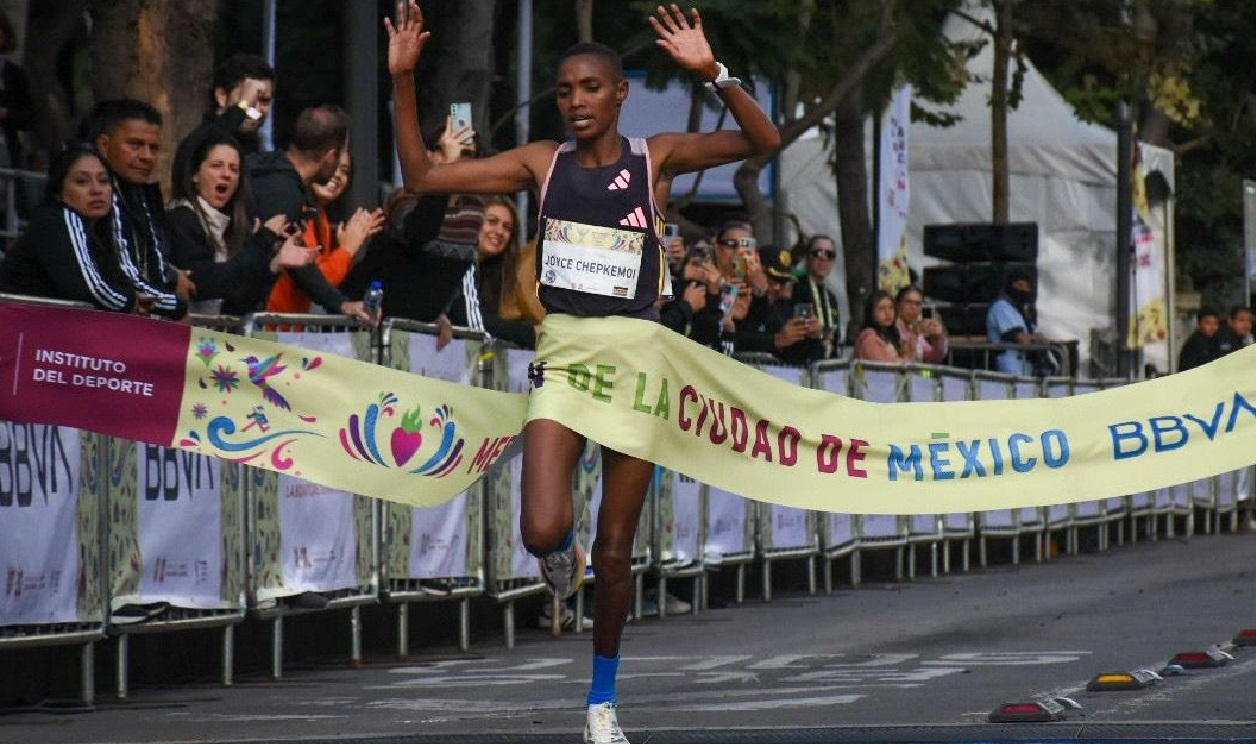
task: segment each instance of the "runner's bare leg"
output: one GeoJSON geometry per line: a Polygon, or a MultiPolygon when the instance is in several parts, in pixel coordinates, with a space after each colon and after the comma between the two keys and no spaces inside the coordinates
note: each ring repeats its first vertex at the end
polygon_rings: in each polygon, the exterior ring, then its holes
{"type": "Polygon", "coordinates": [[[653,477],[654,467],[652,463],[603,447],[603,496],[599,510],[596,539],[592,549],[592,562],[595,574],[594,624],[593,632],[595,653],[610,659],[618,655],[623,628],[629,613],[634,584],[631,574],[631,559],[634,539],[648,488],[653,477]]]}

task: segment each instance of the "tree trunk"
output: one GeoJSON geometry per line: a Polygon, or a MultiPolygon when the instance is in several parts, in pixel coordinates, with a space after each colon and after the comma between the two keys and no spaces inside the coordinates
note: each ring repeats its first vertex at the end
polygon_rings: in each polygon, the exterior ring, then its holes
{"type": "Polygon", "coordinates": [[[1006,224],[1009,220],[1009,188],[1008,135],[1007,131],[1009,71],[1012,41],[1013,0],[995,0],[995,23],[993,71],[991,85],[991,159],[993,188],[992,199],[992,221],[997,224],[1006,224]]]}
{"type": "Polygon", "coordinates": [[[82,26],[86,0],[66,0],[56,13],[33,13],[28,28],[28,38],[39,39],[41,43],[25,45],[24,64],[30,80],[37,127],[33,131],[34,149],[46,153],[71,137],[74,132],[76,120],[81,113],[75,105],[76,92],[68,90],[61,84],[57,74],[58,61],[63,50],[82,26]]]}
{"type": "MultiPolygon", "coordinates": [[[[854,64],[834,86],[822,101],[800,118],[791,120],[780,127],[781,146],[777,149],[745,160],[738,169],[734,178],[735,187],[746,209],[748,217],[755,226],[756,235],[773,235],[772,221],[765,197],[759,190],[758,182],[761,171],[770,161],[812,127],[817,125],[837,108],[848,95],[858,87],[874,66],[889,56],[897,42],[897,31],[888,31],[854,64]]],[[[774,241],[780,242],[781,236],[774,236],[774,241]]]]}
{"type": "Polygon", "coordinates": [[[582,43],[593,42],[593,20],[594,0],[575,0],[575,6],[578,37],[578,41],[582,43]]]}
{"type": "Polygon", "coordinates": [[[877,285],[877,263],[876,244],[869,213],[868,177],[864,136],[864,111],[862,103],[862,86],[851,91],[834,112],[834,160],[833,167],[836,184],[838,213],[840,220],[842,249],[845,263],[847,292],[851,309],[848,330],[860,328],[863,321],[862,314],[866,298],[877,285]]]}
{"type": "Polygon", "coordinates": [[[444,4],[438,27],[433,29],[431,54],[425,52],[424,59],[433,61],[429,73],[421,77],[422,83],[419,90],[422,118],[422,131],[426,134],[442,129],[451,102],[471,102],[475,130],[480,133],[480,146],[485,148],[490,141],[486,127],[494,72],[493,35],[497,0],[465,0],[461,2],[444,4]]]}
{"type": "Polygon", "coordinates": [[[217,11],[216,0],[92,0],[94,30],[91,44],[92,88],[96,100],[125,97],[143,100],[153,105],[163,115],[162,147],[158,170],[164,188],[169,186],[170,162],[179,141],[199,124],[207,102],[213,67],[213,34],[217,11]]]}

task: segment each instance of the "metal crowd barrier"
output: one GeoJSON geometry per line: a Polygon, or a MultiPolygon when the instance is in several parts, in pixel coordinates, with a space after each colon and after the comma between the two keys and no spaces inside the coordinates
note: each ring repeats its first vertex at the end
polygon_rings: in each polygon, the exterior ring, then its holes
{"type": "MultiPolygon", "coordinates": [[[[327,488],[299,478],[245,466],[248,542],[248,609],[258,618],[272,621],[272,677],[282,678],[284,617],[347,607],[350,611],[351,658],[355,663],[362,660],[360,606],[377,603],[379,588],[378,504],[375,499],[327,488]],[[301,536],[284,527],[284,517],[291,512],[298,529],[309,529],[301,536]],[[352,539],[341,541],[342,529],[350,528],[352,539]]],[[[311,314],[257,314],[250,317],[244,332],[249,336],[295,346],[309,351],[333,354],[377,364],[374,327],[349,317],[311,314]]]]}
{"type": "MultiPolygon", "coordinates": [[[[515,601],[543,593],[546,588],[540,577],[537,559],[527,552],[523,544],[520,529],[522,466],[522,436],[493,465],[488,475],[487,514],[487,565],[488,571],[487,594],[502,604],[506,646],[514,648],[516,623],[515,601]]],[[[529,366],[534,358],[534,352],[494,342],[489,361],[490,387],[504,392],[527,393],[530,385],[529,366]]]]}
{"type": "MultiPolygon", "coordinates": [[[[1012,565],[1019,565],[1022,509],[999,509],[977,512],[979,565],[985,568],[988,564],[988,542],[992,539],[1006,539],[1011,542],[1012,565]]],[[[982,401],[1007,400],[1012,399],[1015,392],[1014,386],[1016,377],[995,372],[982,371],[974,373],[975,398],[982,401]]]]}
{"type": "MultiPolygon", "coordinates": [[[[460,600],[459,647],[470,644],[469,601],[485,593],[504,605],[507,645],[514,645],[514,601],[544,591],[534,559],[523,550],[518,534],[520,461],[516,444],[470,493],[438,509],[414,509],[347,494],[330,508],[343,527],[352,524],[353,539],[342,545],[284,543],[282,493],[313,485],[260,470],[65,428],[0,422],[0,560],[6,567],[4,594],[0,596],[0,648],[81,644],[83,702],[94,701],[94,643],[111,634],[118,639],[118,697],[127,696],[128,636],[207,626],[222,626],[223,684],[232,684],[233,628],[248,614],[274,622],[272,674],[282,676],[283,617],[317,610],[288,599],[313,591],[325,608],[350,608],[353,660],[361,660],[360,606],[382,600],[398,604],[400,655],[408,653],[408,605],[420,601],[460,600]],[[221,548],[222,569],[164,550],[159,543],[193,542],[190,523],[202,528],[206,519],[218,521],[212,540],[221,548]],[[339,555],[341,570],[329,585],[303,581],[301,571],[351,549],[353,556],[339,555]],[[208,506],[205,514],[171,513],[193,499],[208,506]],[[73,546],[54,542],[49,530],[69,541],[73,546]],[[27,490],[17,474],[27,467],[27,490]]],[[[771,599],[771,562],[805,557],[815,592],[814,558],[823,556],[825,592],[832,591],[831,561],[851,555],[851,584],[859,584],[862,550],[896,549],[896,578],[902,579],[903,549],[910,550],[909,570],[914,574],[916,545],[930,545],[937,575],[936,547],[943,545],[943,571],[950,571],[949,541],[961,541],[967,571],[969,543],[979,535],[983,566],[986,538],[1012,537],[1017,562],[1020,536],[1035,536],[1038,561],[1049,557],[1047,538],[1063,530],[1069,553],[1077,552],[1079,527],[1097,526],[1099,549],[1106,549],[1112,524],[1120,545],[1127,517],[1135,540],[1140,517],[1155,540],[1161,515],[1170,538],[1182,518],[1189,538],[1200,513],[1204,533],[1237,527],[1239,503],[1250,498],[1252,467],[1178,486],[1069,505],[904,517],[818,513],[760,504],[658,468],[633,552],[637,617],[641,614],[643,573],[657,572],[660,616],[665,615],[667,580],[691,576],[697,584],[693,612],[708,600],[708,569],[737,568],[737,603],[744,600],[744,568],[755,559],[763,561],[765,599],[771,599]]],[[[261,315],[248,318],[195,317],[195,326],[277,340],[316,352],[336,353],[454,382],[525,393],[532,354],[459,331],[452,345],[437,353],[431,325],[391,320],[380,331],[336,315],[261,315]]],[[[826,361],[804,371],[755,357],[747,361],[788,382],[875,402],[914,402],[1069,396],[1124,384],[1116,380],[1032,379],[941,367],[826,361]]],[[[590,446],[576,475],[572,491],[587,504],[580,528],[592,536],[600,479],[600,452],[590,446]]],[[[74,308],[83,305],[0,295],[0,299],[74,308]]]]}
{"type": "Polygon", "coordinates": [[[947,364],[951,366],[978,370],[997,371],[996,359],[999,355],[1007,351],[1014,351],[1028,355],[1041,354],[1051,354],[1054,360],[1058,362],[1060,368],[1053,371],[1053,375],[1064,377],[1075,377],[1077,373],[1075,366],[1078,355],[1079,342],[1075,340],[1063,341],[1050,341],[1040,344],[989,343],[959,339],[951,339],[948,345],[947,364]]]}
{"type": "MultiPolygon", "coordinates": [[[[222,628],[220,651],[223,686],[231,686],[234,679],[234,626],[244,620],[246,604],[244,479],[242,465],[174,449],[110,438],[105,451],[108,459],[107,513],[109,602],[112,613],[108,631],[117,639],[116,668],[116,694],[120,699],[128,696],[129,640],[131,636],[213,627],[222,628]]],[[[224,316],[192,316],[191,325],[239,335],[246,329],[243,319],[224,316]]]]}
{"type": "MultiPolygon", "coordinates": [[[[823,561],[823,586],[826,594],[831,593],[833,584],[832,565],[834,560],[851,555],[851,584],[859,584],[858,565],[853,556],[858,544],[858,538],[855,515],[828,511],[819,515],[817,529],[821,554],[823,561]]],[[[850,363],[846,361],[827,360],[812,365],[812,384],[818,389],[849,398],[851,392],[851,376],[850,363]]]]}
{"type": "MultiPolygon", "coordinates": [[[[421,508],[390,502],[380,502],[382,534],[379,539],[382,599],[398,606],[398,655],[405,658],[409,652],[409,606],[412,602],[459,600],[458,645],[465,652],[470,646],[470,600],[485,593],[484,548],[484,493],[486,485],[483,479],[462,494],[439,507],[421,508]]],[[[481,366],[486,337],[481,333],[460,330],[441,348],[436,325],[392,318],[382,325],[382,363],[387,367],[467,386],[485,387],[486,378],[481,366]]],[[[424,405],[435,408],[440,401],[423,401],[424,405]]]]}
{"type": "MultiPolygon", "coordinates": [[[[907,574],[909,579],[914,579],[916,574],[917,554],[917,547],[921,545],[928,546],[930,553],[930,577],[938,577],[938,549],[944,539],[944,526],[942,514],[934,514],[915,514],[907,517],[908,542],[907,563],[907,574]]],[[[904,370],[907,380],[903,390],[907,402],[920,403],[937,402],[942,401],[941,368],[930,365],[905,365],[904,370]]]]}
{"type": "MultiPolygon", "coordinates": [[[[941,515],[943,540],[942,544],[943,552],[942,569],[944,573],[950,573],[950,542],[959,541],[961,548],[961,571],[968,572],[970,564],[970,545],[976,534],[976,521],[973,511],[947,513],[941,515]]],[[[972,372],[942,366],[939,373],[942,400],[946,402],[956,402],[972,400],[974,396],[974,381],[972,372]]]]}
{"type": "MultiPolygon", "coordinates": [[[[775,561],[801,559],[805,561],[809,592],[813,596],[816,591],[816,560],[820,553],[817,513],[813,511],[755,501],[756,542],[758,554],[761,562],[763,599],[770,602],[772,595],[772,568],[775,561]]],[[[810,371],[806,368],[781,364],[770,355],[738,355],[739,360],[785,382],[805,388],[813,387],[810,371]]]]}
{"type": "MultiPolygon", "coordinates": [[[[864,551],[891,549],[895,550],[894,565],[895,580],[903,579],[904,552],[909,538],[908,519],[901,515],[856,515],[857,548],[852,554],[852,578],[857,584],[861,579],[861,556],[864,551]]],[[[905,367],[901,365],[855,361],[852,366],[852,396],[868,402],[883,403],[894,403],[907,401],[905,367]]]]}
{"type": "MultiPolygon", "coordinates": [[[[0,230],[0,238],[11,239],[20,236],[22,232],[22,221],[18,211],[18,188],[24,188],[27,207],[35,207],[43,198],[43,192],[49,175],[45,172],[6,168],[0,168],[0,187],[3,191],[5,209],[3,230],[0,230]]],[[[3,247],[0,245],[0,255],[3,255],[3,247]]]]}
{"type": "MultiPolygon", "coordinates": [[[[104,542],[106,514],[106,437],[65,427],[0,421],[0,550],[0,561],[5,567],[4,591],[0,596],[0,650],[63,645],[80,645],[80,695],[82,704],[91,706],[95,699],[95,642],[105,638],[107,621],[104,542]]],[[[88,304],[0,293],[0,300],[50,307],[92,309],[88,304]]]]}
{"type": "Polygon", "coordinates": [[[687,578],[693,582],[693,599],[690,612],[697,614],[703,605],[702,592],[702,578],[706,570],[702,547],[704,540],[703,504],[705,499],[705,485],[686,475],[657,466],[655,473],[653,492],[654,519],[651,529],[651,548],[657,580],[658,611],[660,619],[666,617],[667,584],[669,580],[687,578]]]}

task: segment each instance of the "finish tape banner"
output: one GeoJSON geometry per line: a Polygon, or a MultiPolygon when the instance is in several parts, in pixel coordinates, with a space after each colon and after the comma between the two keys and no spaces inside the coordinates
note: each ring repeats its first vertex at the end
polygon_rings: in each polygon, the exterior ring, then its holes
{"type": "Polygon", "coordinates": [[[907,514],[971,511],[1057,504],[1123,495],[1195,480],[1250,465],[1256,457],[1256,386],[1250,373],[1256,350],[1248,349],[1186,373],[1071,398],[951,403],[874,404],[792,385],[687,340],[655,323],[629,319],[546,318],[531,374],[532,397],[463,386],[288,346],[127,315],[0,303],[0,420],[64,425],[196,452],[268,469],[361,494],[421,506],[446,502],[483,475],[521,431],[525,419],[554,419],[602,444],[746,497],[801,508],[863,514],[907,514]]]}

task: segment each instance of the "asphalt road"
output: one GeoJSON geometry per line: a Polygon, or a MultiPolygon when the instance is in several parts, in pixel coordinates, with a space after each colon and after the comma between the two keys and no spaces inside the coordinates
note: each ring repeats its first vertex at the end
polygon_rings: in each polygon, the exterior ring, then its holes
{"type": "MultiPolygon", "coordinates": [[[[1086,682],[1101,672],[1163,667],[1175,654],[1227,643],[1242,628],[1256,627],[1256,535],[1240,533],[1140,543],[1038,563],[1005,565],[901,583],[872,583],[815,596],[779,589],[770,603],[752,597],[739,606],[630,624],[625,635],[620,672],[620,721],[634,743],[996,740],[1001,739],[1256,738],[1256,649],[1234,649],[1226,666],[1164,679],[1146,690],[1123,692],[1085,692],[1086,682]],[[1000,703],[1043,695],[1071,697],[1083,706],[1058,724],[991,725],[985,716],[1000,703]]],[[[249,675],[230,688],[208,685],[135,690],[125,702],[103,694],[94,712],[77,715],[34,713],[0,715],[0,742],[28,744],[119,744],[126,742],[352,741],[454,741],[539,742],[579,741],[591,651],[587,634],[554,638],[531,629],[508,651],[499,636],[476,637],[470,653],[433,646],[403,662],[376,655],[364,668],[322,667],[291,672],[279,681],[249,675]]]]}

